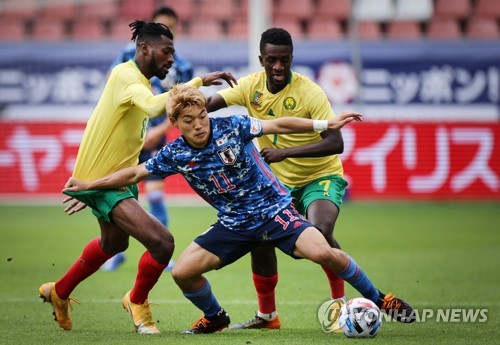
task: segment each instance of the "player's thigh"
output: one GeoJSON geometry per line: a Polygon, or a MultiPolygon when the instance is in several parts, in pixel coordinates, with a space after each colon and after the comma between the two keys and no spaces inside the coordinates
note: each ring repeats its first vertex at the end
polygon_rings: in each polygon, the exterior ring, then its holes
{"type": "Polygon", "coordinates": [[[149,249],[149,246],[166,240],[173,242],[173,237],[164,226],[164,225],[146,211],[144,209],[134,198],[131,198],[120,201],[114,208],[112,212],[112,220],[117,225],[125,232],[136,239],[143,244],[149,249]]]}
{"type": "Polygon", "coordinates": [[[98,218],[99,226],[100,224],[101,234],[100,243],[102,250],[106,253],[111,254],[115,254],[123,251],[128,248],[129,240],[129,234],[124,231],[117,225],[98,218]]]}
{"type": "Polygon", "coordinates": [[[333,232],[336,221],[338,217],[339,212],[339,208],[331,200],[323,199],[317,199],[310,203],[307,209],[307,213],[306,218],[312,223],[316,226],[325,234],[330,234],[333,232]]]}
{"type": "Polygon", "coordinates": [[[332,268],[337,272],[342,270],[345,268],[347,261],[347,256],[343,251],[329,246],[324,237],[315,227],[309,227],[303,231],[295,243],[294,256],[307,259],[322,265],[326,265],[332,268]]]}
{"type": "Polygon", "coordinates": [[[184,278],[190,276],[198,276],[204,273],[220,267],[221,265],[221,259],[217,256],[194,242],[192,242],[181,254],[177,260],[172,272],[174,279],[184,278]]]}

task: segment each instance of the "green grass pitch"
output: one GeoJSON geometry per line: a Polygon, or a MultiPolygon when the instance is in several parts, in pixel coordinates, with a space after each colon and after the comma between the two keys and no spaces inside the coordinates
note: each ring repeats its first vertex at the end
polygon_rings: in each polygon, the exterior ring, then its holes
{"type": "MultiPolygon", "coordinates": [[[[50,305],[38,300],[38,287],[44,282],[57,280],[80,254],[84,244],[98,235],[97,223],[88,210],[70,217],[65,215],[62,206],[14,206],[0,205],[0,344],[205,344],[329,344],[338,343],[403,344],[498,344],[500,318],[500,203],[398,203],[346,203],[336,226],[337,239],[362,267],[377,287],[383,291],[391,291],[407,300],[417,308],[488,308],[488,321],[483,323],[439,322],[434,318],[410,325],[385,322],[377,338],[354,340],[345,338],[342,334],[323,333],[316,316],[318,307],[329,295],[326,278],[319,267],[304,260],[297,261],[278,253],[280,277],[277,292],[277,303],[282,325],[281,331],[244,331],[192,336],[179,334],[202,315],[185,299],[168,272],[164,273],[150,295],[154,317],[162,334],[152,336],[136,335],[131,321],[120,305],[125,292],[132,288],[138,259],[144,249],[132,239],[124,266],[116,272],[98,272],[78,286],[72,295],[81,301],[80,305],[73,304],[73,331],[63,331],[52,318],[50,305]]],[[[234,323],[253,317],[257,307],[254,287],[251,279],[249,258],[245,257],[229,267],[206,274],[219,301],[229,313],[234,323]]],[[[207,207],[170,207],[171,229],[176,239],[175,259],[190,242],[216,219],[215,211],[207,207]]],[[[346,290],[349,298],[358,297],[358,293],[350,287],[346,290]]]]}

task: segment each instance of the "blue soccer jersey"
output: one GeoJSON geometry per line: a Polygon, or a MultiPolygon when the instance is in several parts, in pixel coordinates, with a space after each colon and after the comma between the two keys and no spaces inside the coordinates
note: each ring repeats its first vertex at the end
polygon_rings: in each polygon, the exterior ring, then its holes
{"type": "Polygon", "coordinates": [[[292,199],[287,188],[282,185],[262,158],[251,140],[262,135],[262,127],[259,120],[245,116],[235,115],[229,117],[211,118],[211,136],[207,145],[201,149],[194,148],[187,144],[182,136],[176,140],[169,143],[152,158],[146,162],[146,168],[150,173],[164,177],[178,173],[182,174],[191,187],[210,204],[219,211],[218,215],[220,223],[232,230],[245,230],[259,227],[271,219],[281,210],[291,203],[292,199]]]}

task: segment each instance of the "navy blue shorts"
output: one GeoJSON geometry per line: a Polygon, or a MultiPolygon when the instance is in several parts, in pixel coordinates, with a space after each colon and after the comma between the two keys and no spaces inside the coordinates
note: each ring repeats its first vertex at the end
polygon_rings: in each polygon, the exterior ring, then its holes
{"type": "Polygon", "coordinates": [[[215,223],[204,233],[195,239],[194,241],[203,248],[219,257],[222,262],[221,268],[234,262],[248,253],[258,246],[264,244],[268,244],[278,248],[286,254],[295,258],[293,255],[295,244],[300,234],[308,227],[313,227],[313,225],[297,212],[294,206],[290,204],[273,218],[263,225],[255,229],[235,231],[227,228],[219,222],[215,223]]]}

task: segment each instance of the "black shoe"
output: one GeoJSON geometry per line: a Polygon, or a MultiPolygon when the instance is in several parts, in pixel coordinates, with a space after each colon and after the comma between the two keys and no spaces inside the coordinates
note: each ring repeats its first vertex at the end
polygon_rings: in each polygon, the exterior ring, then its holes
{"type": "Polygon", "coordinates": [[[183,334],[191,334],[212,333],[216,332],[221,331],[229,326],[230,322],[229,316],[222,307],[221,307],[215,316],[209,319],[204,316],[192,324],[191,329],[180,332],[183,334]]]}
{"type": "Polygon", "coordinates": [[[397,298],[391,292],[385,295],[379,291],[380,295],[378,300],[376,304],[380,309],[396,321],[404,323],[413,323],[416,319],[416,314],[412,306],[407,303],[401,299],[397,298]]]}

